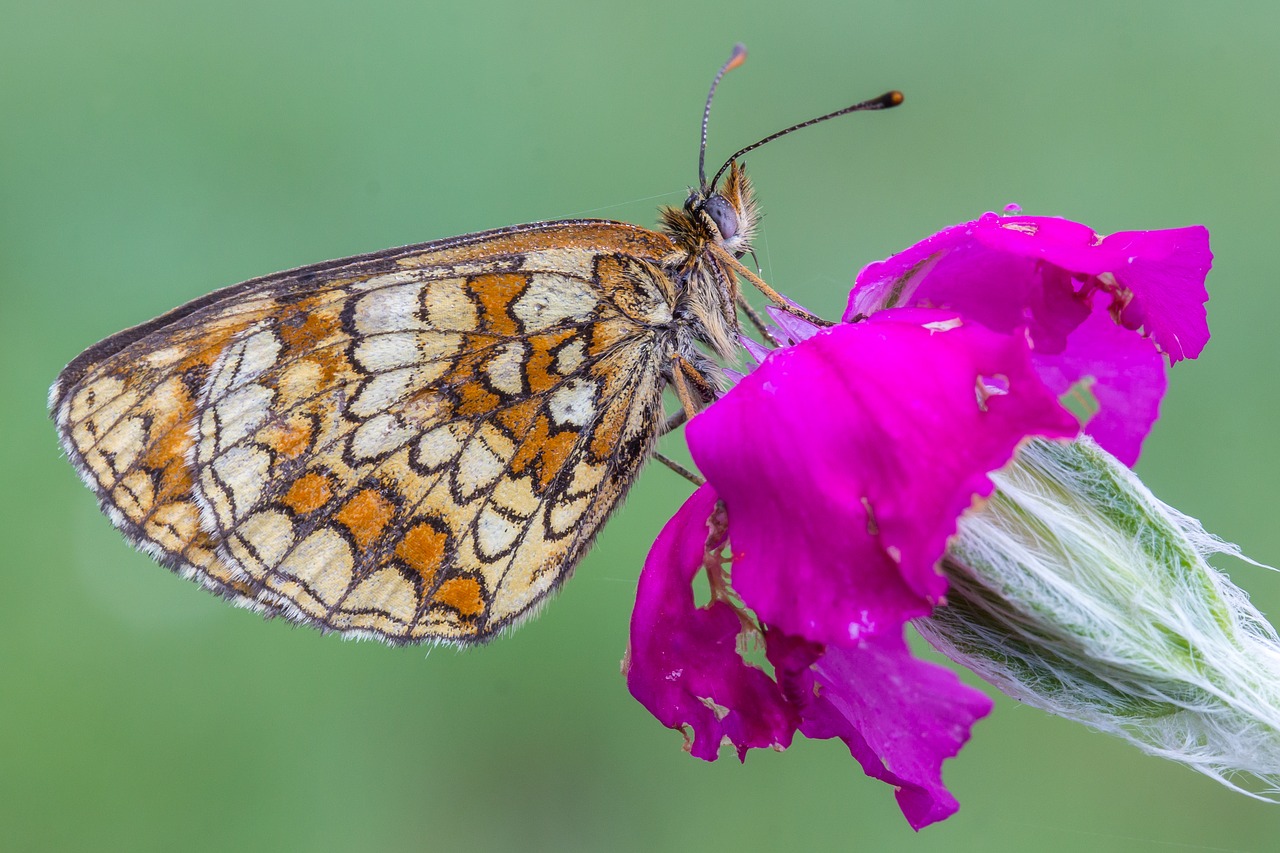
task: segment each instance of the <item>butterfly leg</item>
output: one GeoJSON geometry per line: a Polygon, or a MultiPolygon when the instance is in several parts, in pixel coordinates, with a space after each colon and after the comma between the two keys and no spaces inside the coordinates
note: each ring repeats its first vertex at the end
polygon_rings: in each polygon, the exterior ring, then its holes
{"type": "Polygon", "coordinates": [[[685,424],[688,420],[688,415],[683,408],[668,417],[659,431],[659,437],[664,436],[674,431],[685,424]]]}
{"type": "Polygon", "coordinates": [[[716,390],[693,364],[678,353],[673,352],[671,356],[673,363],[672,380],[675,392],[680,401],[687,419],[692,417],[703,407],[717,398],[716,390]]]}
{"type": "Polygon", "coordinates": [[[827,327],[836,325],[830,321],[816,316],[796,304],[771,287],[736,258],[732,253],[715,243],[709,243],[708,248],[714,255],[749,282],[783,310],[818,326],[827,327]]]}
{"type": "Polygon", "coordinates": [[[752,325],[760,334],[768,345],[774,348],[778,348],[782,346],[758,312],[749,304],[740,291],[736,296],[737,305],[752,325]]]}
{"type": "Polygon", "coordinates": [[[700,474],[690,470],[673,459],[661,453],[654,452],[654,458],[670,469],[696,486],[702,486],[706,481],[700,474]]]}
{"type": "MultiPolygon", "coordinates": [[[[710,384],[692,364],[677,353],[672,353],[673,366],[672,375],[672,384],[682,406],[681,410],[671,415],[661,428],[660,435],[665,435],[683,424],[698,411],[701,406],[715,398],[714,388],[710,384]]],[[[706,480],[665,455],[655,452],[654,457],[663,464],[695,485],[700,487],[706,480]]]]}

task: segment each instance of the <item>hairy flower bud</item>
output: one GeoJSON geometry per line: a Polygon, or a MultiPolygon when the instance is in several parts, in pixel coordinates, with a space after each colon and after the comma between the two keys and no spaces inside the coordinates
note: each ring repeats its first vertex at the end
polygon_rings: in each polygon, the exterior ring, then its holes
{"type": "Polygon", "coordinates": [[[1128,469],[1086,437],[1072,442],[1030,441],[1014,461],[992,476],[998,488],[982,506],[964,515],[942,565],[950,583],[946,605],[914,624],[934,646],[1019,701],[1127,739],[1148,753],[1179,761],[1246,794],[1268,800],[1280,790],[1280,642],[1274,629],[1230,580],[1206,560],[1217,553],[1241,558],[1237,548],[1207,533],[1199,523],[1159,501],[1128,469]]]}

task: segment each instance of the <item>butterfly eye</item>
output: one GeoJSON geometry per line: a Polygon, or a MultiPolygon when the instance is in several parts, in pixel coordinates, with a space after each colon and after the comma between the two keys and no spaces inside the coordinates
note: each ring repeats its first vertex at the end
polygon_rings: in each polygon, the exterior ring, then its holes
{"type": "Polygon", "coordinates": [[[737,235],[739,228],[739,222],[737,212],[729,202],[722,196],[718,194],[713,194],[707,198],[703,205],[703,209],[716,225],[721,235],[722,240],[729,240],[737,235]]]}

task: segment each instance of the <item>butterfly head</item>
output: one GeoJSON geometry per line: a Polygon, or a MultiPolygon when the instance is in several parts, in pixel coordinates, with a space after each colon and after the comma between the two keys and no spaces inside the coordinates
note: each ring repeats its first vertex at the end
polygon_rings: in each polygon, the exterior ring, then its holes
{"type": "MultiPolygon", "coordinates": [[[[781,137],[825,121],[854,112],[892,108],[902,103],[903,95],[896,90],[779,130],[733,153],[708,182],[706,175],[707,131],[712,101],[717,87],[724,74],[742,64],[747,52],[739,43],[714,78],[703,111],[699,152],[697,189],[692,190],[682,208],[663,208],[660,215],[663,230],[677,248],[671,259],[675,277],[683,289],[676,310],[677,319],[687,319],[690,335],[726,359],[733,351],[740,327],[737,315],[739,296],[736,276],[743,275],[767,293],[773,292],[737,260],[750,252],[760,216],[751,184],[739,160],[745,155],[781,137]]],[[[782,299],[775,292],[770,298],[782,299]]]]}
{"type": "Polygon", "coordinates": [[[741,65],[746,59],[746,48],[739,43],[714,77],[705,104],[702,118],[698,168],[698,189],[692,190],[682,210],[663,210],[663,223],[667,232],[690,258],[700,255],[703,247],[710,243],[740,258],[750,251],[759,216],[751,185],[739,160],[741,156],[792,132],[853,112],[891,108],[901,104],[904,98],[900,92],[894,91],[788,127],[769,135],[731,155],[710,181],[706,179],[707,132],[712,102],[719,82],[728,71],[741,65]]]}
{"type": "Polygon", "coordinates": [[[743,168],[736,161],[731,163],[723,184],[720,188],[704,188],[691,193],[684,207],[684,213],[704,230],[707,237],[740,258],[749,251],[759,216],[752,186],[743,168]]]}

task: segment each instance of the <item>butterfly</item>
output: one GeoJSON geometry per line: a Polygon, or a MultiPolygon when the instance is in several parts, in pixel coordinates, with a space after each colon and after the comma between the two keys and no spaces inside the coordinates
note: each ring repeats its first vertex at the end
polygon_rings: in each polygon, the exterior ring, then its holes
{"type": "Polygon", "coordinates": [[[895,106],[903,99],[896,91],[778,132],[734,154],[709,183],[704,172],[707,118],[717,83],[746,57],[740,44],[715,77],[703,116],[698,185],[682,207],[662,209],[660,230],[593,219],[549,221],[494,230],[306,266],[220,289],[90,347],[65,368],[51,388],[49,408],[68,458],[125,538],[164,565],[241,606],[329,631],[395,643],[479,643],[527,618],[566,580],[650,457],[667,421],[663,391],[673,388],[682,406],[671,424],[711,402],[726,383],[720,364],[731,360],[741,332],[739,278],[748,279],[787,310],[796,310],[741,263],[759,219],[751,185],[737,158],[784,133],[849,112],[895,106]]]}

